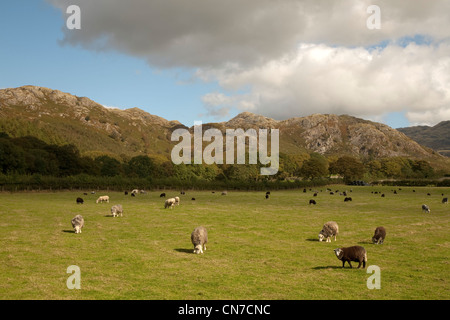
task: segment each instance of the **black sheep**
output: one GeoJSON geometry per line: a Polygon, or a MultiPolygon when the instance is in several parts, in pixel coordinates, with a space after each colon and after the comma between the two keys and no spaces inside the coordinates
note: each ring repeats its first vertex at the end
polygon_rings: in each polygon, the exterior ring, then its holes
{"type": "Polygon", "coordinates": [[[375,231],[374,235],[372,238],[372,242],[378,244],[382,244],[386,236],[386,231],[384,227],[377,227],[375,231]]]}
{"type": "Polygon", "coordinates": [[[344,267],[346,261],[350,266],[350,268],[352,268],[351,261],[358,262],[359,262],[358,268],[360,268],[362,263],[364,269],[365,268],[367,260],[367,254],[365,249],[361,246],[353,246],[351,247],[334,249],[335,254],[339,260],[343,261],[342,267],[344,267]]]}
{"type": "Polygon", "coordinates": [[[83,204],[84,202],[85,201],[81,198],[79,196],[76,200],[76,203],[79,204],[83,204]]]}

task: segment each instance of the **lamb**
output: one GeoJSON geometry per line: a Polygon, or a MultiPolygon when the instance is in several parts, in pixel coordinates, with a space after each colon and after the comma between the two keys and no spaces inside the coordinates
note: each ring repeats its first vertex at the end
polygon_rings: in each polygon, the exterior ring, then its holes
{"type": "Polygon", "coordinates": [[[270,191],[268,191],[267,190],[266,195],[270,195],[270,191]]]}
{"type": "Polygon", "coordinates": [[[326,238],[326,242],[331,242],[331,237],[334,236],[336,242],[336,237],[339,232],[339,228],[337,223],[333,221],[328,221],[330,222],[325,223],[322,229],[319,234],[319,239],[320,243],[324,238],[326,238]]]}
{"type": "Polygon", "coordinates": [[[108,202],[109,204],[109,196],[100,196],[96,201],[96,203],[103,202],[108,202]]]}
{"type": "Polygon", "coordinates": [[[265,197],[265,199],[269,199],[269,194],[266,194],[265,197]]]}
{"type": "Polygon", "coordinates": [[[385,228],[381,226],[382,227],[377,227],[375,231],[374,235],[372,238],[372,242],[378,244],[383,244],[383,242],[386,236],[386,232],[385,228]]]}
{"type": "Polygon", "coordinates": [[[139,190],[137,189],[135,189],[131,191],[132,192],[130,193],[135,195],[139,193],[139,190]]]}
{"type": "Polygon", "coordinates": [[[206,250],[206,244],[208,241],[208,236],[206,228],[202,226],[195,228],[193,232],[191,234],[191,241],[194,246],[194,251],[192,251],[196,254],[203,253],[203,250],[206,250]]]}
{"type": "Polygon", "coordinates": [[[448,204],[448,198],[446,197],[447,198],[443,198],[442,201],[443,204],[448,204]]]}
{"type": "Polygon", "coordinates": [[[173,198],[175,199],[175,204],[178,205],[180,204],[180,198],[178,197],[173,198]]]}
{"type": "Polygon", "coordinates": [[[160,195],[160,199],[162,197],[166,197],[166,193],[161,193],[160,195]]]}
{"type": "Polygon", "coordinates": [[[309,199],[309,205],[314,204],[312,205],[316,205],[316,201],[311,199],[310,201],[309,199]]]}
{"type": "Polygon", "coordinates": [[[75,234],[81,233],[81,230],[84,226],[84,220],[82,216],[80,215],[76,215],[71,221],[73,228],[74,228],[75,234]]]}
{"type": "Polygon", "coordinates": [[[83,204],[84,202],[85,201],[81,198],[79,196],[76,200],[76,203],[79,204],[83,204]]]}
{"type": "Polygon", "coordinates": [[[422,206],[422,212],[430,213],[430,207],[429,209],[428,205],[424,204],[422,206]]]}
{"type": "Polygon", "coordinates": [[[352,198],[350,197],[345,197],[344,202],[352,201],[352,198]]]}
{"type": "Polygon", "coordinates": [[[344,263],[342,265],[343,269],[346,261],[347,261],[350,266],[350,268],[352,268],[351,261],[358,262],[359,262],[358,268],[360,268],[362,263],[364,269],[365,268],[367,260],[367,253],[365,249],[361,246],[353,246],[351,247],[334,249],[335,254],[339,260],[340,260],[344,263]]]}
{"type": "Polygon", "coordinates": [[[119,214],[122,218],[123,214],[123,210],[122,205],[118,204],[119,205],[115,205],[111,207],[111,213],[113,217],[119,216],[119,214]]]}
{"type": "Polygon", "coordinates": [[[165,199],[165,204],[164,208],[168,208],[168,206],[171,210],[175,204],[175,200],[176,202],[175,198],[170,198],[166,200],[165,199]]]}

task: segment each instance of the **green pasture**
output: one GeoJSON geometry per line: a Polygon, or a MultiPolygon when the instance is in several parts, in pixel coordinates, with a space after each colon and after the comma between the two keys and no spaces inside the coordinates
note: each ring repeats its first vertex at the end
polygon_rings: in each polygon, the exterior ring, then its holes
{"type": "Polygon", "coordinates": [[[0,299],[169,299],[173,300],[194,299],[280,299],[287,300],[310,299],[450,299],[450,206],[441,203],[442,198],[450,196],[450,188],[399,187],[353,187],[340,185],[329,187],[334,191],[347,191],[353,202],[346,202],[339,192],[331,196],[324,186],[317,188],[317,198],[311,190],[271,191],[270,199],[265,199],[265,192],[249,192],[229,191],[225,197],[219,192],[186,190],[186,196],[174,191],[155,191],[133,197],[118,192],[96,191],[95,195],[78,192],[0,193],[0,299]],[[363,245],[369,254],[366,269],[343,267],[332,249],[353,245],[363,245]],[[202,255],[194,255],[190,235],[194,228],[201,225],[207,227],[209,238],[206,252],[202,255]],[[318,242],[318,234],[324,222],[335,220],[341,230],[335,243],[318,242]],[[367,279],[372,275],[366,272],[369,265],[380,267],[381,289],[367,289],[367,279]],[[66,282],[71,275],[66,269],[73,264],[80,268],[81,289],[68,289],[66,282]],[[372,245],[371,238],[377,225],[388,230],[384,245],[372,245]],[[161,192],[181,198],[181,204],[171,209],[164,209],[164,199],[159,197],[161,192]],[[78,213],[85,218],[85,226],[81,234],[74,234],[70,221],[78,213]],[[123,204],[124,217],[113,218],[109,213],[113,204],[123,204]],[[99,195],[110,195],[110,203],[94,203],[99,195]],[[428,204],[432,213],[422,213],[421,204],[428,204]],[[76,204],[76,197],[83,197],[85,204],[76,204]],[[309,199],[315,199],[318,205],[308,205],[309,199]]]}

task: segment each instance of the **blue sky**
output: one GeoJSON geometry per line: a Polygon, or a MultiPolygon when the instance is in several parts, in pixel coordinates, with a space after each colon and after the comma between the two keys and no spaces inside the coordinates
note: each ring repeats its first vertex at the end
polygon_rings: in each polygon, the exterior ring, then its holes
{"type": "MultiPolygon", "coordinates": [[[[125,5],[119,1],[22,0],[2,3],[0,7],[0,88],[33,85],[47,87],[80,96],[85,96],[105,106],[124,108],[136,107],[169,120],[177,120],[191,127],[196,119],[205,122],[226,121],[242,111],[249,111],[279,120],[316,113],[348,114],[385,123],[395,128],[418,124],[435,124],[440,120],[448,120],[450,104],[448,65],[450,31],[442,23],[439,4],[428,15],[436,15],[436,25],[423,25],[423,29],[414,27],[422,20],[431,21],[419,9],[415,11],[405,4],[405,11],[386,25],[396,23],[393,30],[368,31],[362,26],[347,25],[342,21],[365,22],[366,14],[363,10],[353,20],[345,15],[354,13],[354,8],[338,7],[330,19],[328,4],[318,1],[325,8],[317,13],[318,25],[297,24],[292,8],[255,6],[250,5],[252,1],[243,2],[241,11],[227,7],[216,9],[220,2],[210,1],[197,8],[199,1],[191,1],[193,9],[188,7],[189,1],[158,2],[134,0],[125,5]],[[64,11],[69,3],[79,3],[82,10],[81,31],[69,31],[65,26],[67,16],[64,11]],[[112,35],[106,49],[95,47],[95,41],[106,35],[112,35]],[[159,21],[160,11],[170,15],[159,21]]],[[[306,3],[298,13],[303,20],[310,14],[306,3]]],[[[387,1],[380,12],[391,12],[387,1]]]]}

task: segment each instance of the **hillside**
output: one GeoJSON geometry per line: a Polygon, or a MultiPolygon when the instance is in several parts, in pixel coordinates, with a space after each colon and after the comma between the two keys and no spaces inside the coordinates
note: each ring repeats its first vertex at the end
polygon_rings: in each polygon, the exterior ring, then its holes
{"type": "Polygon", "coordinates": [[[437,151],[441,154],[450,157],[450,121],[443,121],[432,127],[428,126],[417,126],[402,128],[397,129],[412,139],[423,145],[433,149],[437,151]]]}
{"type": "MultiPolygon", "coordinates": [[[[0,129],[12,137],[19,137],[29,135],[34,136],[48,143],[60,145],[70,143],[75,145],[83,155],[94,156],[102,154],[112,155],[118,158],[124,159],[143,154],[169,159],[171,150],[176,143],[170,140],[172,130],[185,126],[177,121],[169,121],[136,108],[124,110],[106,108],[86,97],[79,97],[53,89],[33,86],[25,86],[0,90],[0,129]]],[[[223,131],[232,128],[276,128],[280,130],[280,152],[290,154],[317,152],[328,156],[345,154],[367,159],[400,156],[429,161],[440,166],[448,166],[449,160],[430,149],[422,146],[402,133],[385,125],[345,115],[316,114],[305,117],[300,117],[279,121],[247,112],[243,112],[227,122],[203,124],[203,131],[212,126],[223,131]]]]}

